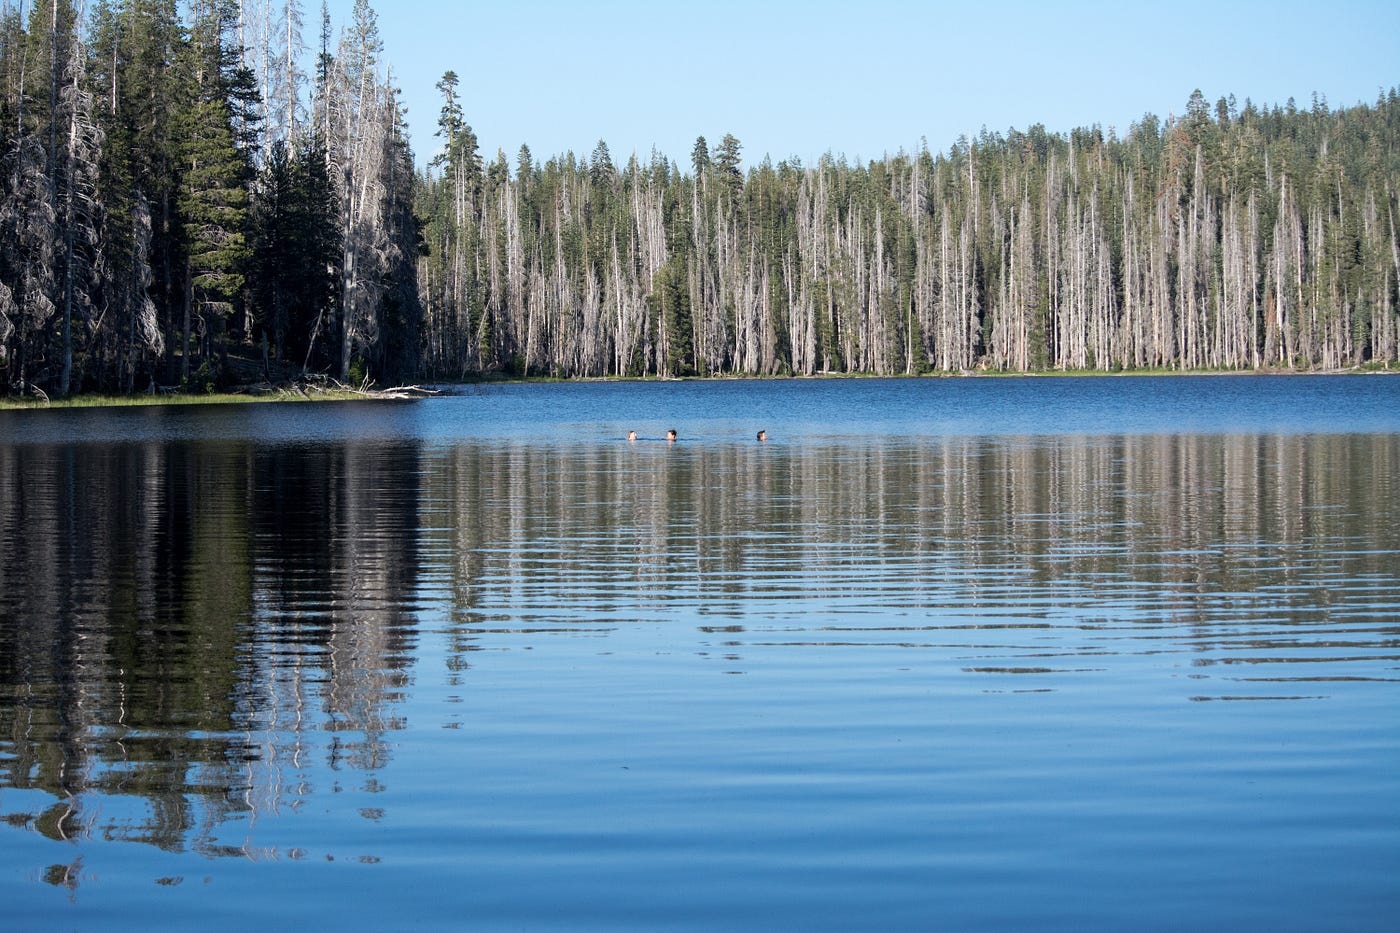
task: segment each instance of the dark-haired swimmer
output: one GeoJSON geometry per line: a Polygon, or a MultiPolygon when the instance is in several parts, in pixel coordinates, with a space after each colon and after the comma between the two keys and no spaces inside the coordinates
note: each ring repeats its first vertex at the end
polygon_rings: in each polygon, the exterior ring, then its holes
{"type": "Polygon", "coordinates": [[[637,434],[635,430],[629,430],[627,433],[627,440],[630,442],[635,442],[637,439],[637,434]]]}
{"type": "Polygon", "coordinates": [[[758,430],[756,437],[757,441],[762,442],[767,441],[767,435],[766,430],[758,430]]]}
{"type": "Polygon", "coordinates": [[[677,431],[674,429],[669,429],[667,432],[667,436],[666,438],[668,442],[675,442],[677,439],[677,431]]]}

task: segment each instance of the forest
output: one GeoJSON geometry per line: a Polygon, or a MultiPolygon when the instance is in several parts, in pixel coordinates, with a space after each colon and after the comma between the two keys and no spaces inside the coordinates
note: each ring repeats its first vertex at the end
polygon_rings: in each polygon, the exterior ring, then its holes
{"type": "Polygon", "coordinates": [[[418,169],[371,3],[356,0],[350,24],[334,36],[324,2],[310,37],[300,0],[96,0],[90,10],[67,0],[0,1],[0,390],[14,395],[199,391],[314,373],[346,381],[458,380],[494,374],[567,378],[1072,371],[1341,369],[1388,366],[1398,360],[1400,91],[1380,92],[1374,104],[1335,108],[1316,95],[1306,107],[1190,96],[1178,117],[1143,116],[1122,134],[1096,126],[1059,134],[1038,125],[854,164],[838,157],[746,164],[740,139],[699,137],[684,162],[657,152],[615,160],[603,140],[586,155],[483,154],[466,115],[472,90],[451,70],[440,80],[441,112],[428,163],[418,169]]]}
{"type": "Polygon", "coordinates": [[[257,18],[239,0],[99,0],[85,13],[68,0],[38,0],[28,5],[5,2],[0,34],[0,373],[10,394],[128,393],[178,388],[199,392],[288,370],[395,379],[419,366],[416,270],[420,245],[413,210],[415,172],[397,92],[385,68],[376,15],[367,0],[356,0],[352,21],[334,43],[324,3],[310,74],[300,3],[261,4],[257,18]]]}
{"type": "Polygon", "coordinates": [[[449,79],[440,131],[447,144],[417,191],[427,253],[419,265],[424,367],[451,377],[484,370],[557,376],[1078,371],[1298,368],[1329,370],[1397,360],[1397,181],[1400,177],[1400,100],[1393,89],[1374,105],[1332,110],[1320,98],[1305,110],[1191,96],[1181,119],[1142,118],[1121,138],[1096,126],[1057,136],[1040,127],[957,140],[945,154],[903,152],[858,166],[827,156],[812,167],[766,159],[744,170],[741,142],[727,134],[713,147],[699,137],[686,167],[657,154],[617,165],[602,140],[586,159],[567,154],[538,165],[523,146],[512,167],[503,154],[483,165],[449,79]]]}

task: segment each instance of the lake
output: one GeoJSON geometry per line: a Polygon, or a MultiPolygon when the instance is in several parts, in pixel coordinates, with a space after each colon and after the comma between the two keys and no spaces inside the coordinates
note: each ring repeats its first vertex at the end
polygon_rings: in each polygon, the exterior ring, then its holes
{"type": "Polygon", "coordinates": [[[14,929],[282,928],[294,919],[343,928],[1391,930],[1400,914],[1400,378],[1244,376],[539,384],[471,387],[419,402],[0,412],[0,900],[14,929]]]}

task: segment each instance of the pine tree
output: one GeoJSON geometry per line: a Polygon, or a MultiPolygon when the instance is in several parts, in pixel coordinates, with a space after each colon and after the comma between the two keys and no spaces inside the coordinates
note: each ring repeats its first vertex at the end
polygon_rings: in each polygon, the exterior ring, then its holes
{"type": "Polygon", "coordinates": [[[704,175],[710,166],[710,155],[705,137],[702,135],[697,137],[696,141],[692,150],[691,161],[695,179],[699,181],[704,175]]]}
{"type": "Polygon", "coordinates": [[[741,145],[738,139],[731,134],[725,134],[714,153],[713,164],[716,178],[732,197],[736,197],[742,188],[743,178],[741,167],[741,145]]]}
{"type": "Polygon", "coordinates": [[[206,358],[217,349],[222,354],[233,313],[242,296],[249,253],[246,236],[250,153],[240,147],[231,100],[238,100],[243,90],[241,67],[229,67],[234,60],[227,43],[232,6],[222,1],[195,23],[190,50],[194,93],[181,117],[181,182],[178,204],[186,236],[187,292],[183,314],[181,380],[189,383],[192,356],[206,358]],[[191,346],[192,337],[201,340],[198,348],[191,346]]]}

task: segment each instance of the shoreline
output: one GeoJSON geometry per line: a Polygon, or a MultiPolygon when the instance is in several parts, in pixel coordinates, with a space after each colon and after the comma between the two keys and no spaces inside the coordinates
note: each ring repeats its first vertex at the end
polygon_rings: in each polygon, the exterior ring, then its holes
{"type": "MultiPolygon", "coordinates": [[[[429,386],[447,389],[495,385],[704,382],[755,382],[889,379],[908,380],[935,379],[1007,379],[1197,377],[1400,376],[1400,370],[1381,365],[1337,370],[1311,370],[1276,368],[1240,370],[1203,369],[1199,370],[1148,369],[1115,371],[1094,370],[1005,372],[980,371],[885,374],[828,372],[800,375],[729,374],[716,376],[632,377],[606,376],[576,377],[484,375],[470,380],[430,382],[429,386]]],[[[97,395],[77,395],[59,399],[18,398],[0,395],[0,411],[64,410],[171,406],[307,403],[354,401],[411,401],[435,395],[438,390],[409,386],[381,389],[326,388],[294,386],[268,390],[203,393],[170,393],[123,396],[97,395]]]]}
{"type": "Polygon", "coordinates": [[[412,386],[384,389],[310,388],[293,387],[252,392],[179,393],[143,394],[127,396],[93,395],[78,395],[52,400],[29,398],[0,397],[0,411],[88,410],[118,408],[138,408],[168,406],[206,406],[257,404],[324,403],[355,401],[410,401],[435,395],[435,391],[412,386]]]}

